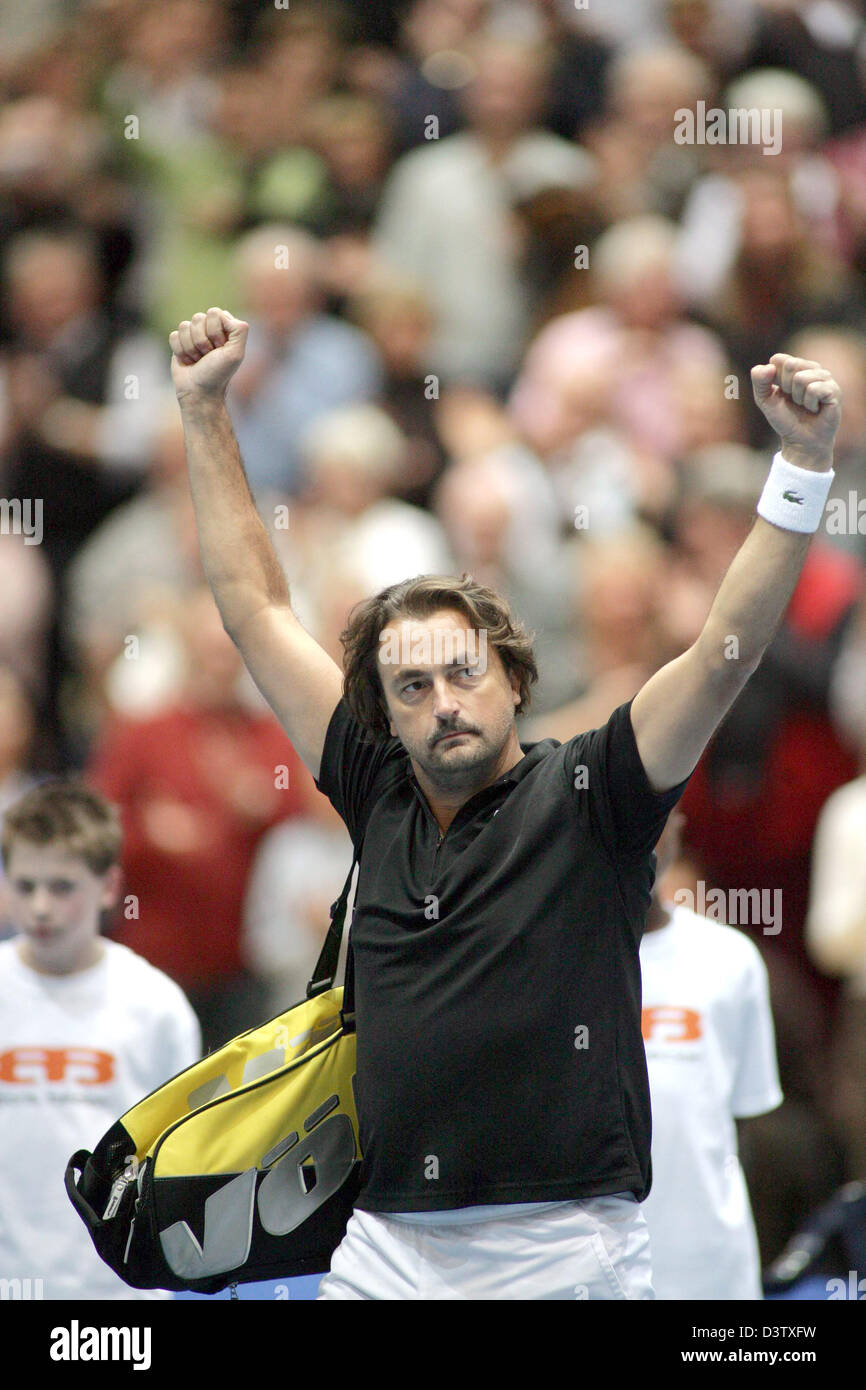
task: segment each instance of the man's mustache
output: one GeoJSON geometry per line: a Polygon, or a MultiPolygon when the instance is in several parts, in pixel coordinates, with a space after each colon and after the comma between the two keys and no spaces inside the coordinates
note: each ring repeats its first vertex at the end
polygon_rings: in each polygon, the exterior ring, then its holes
{"type": "Polygon", "coordinates": [[[467,728],[459,727],[461,728],[448,728],[441,731],[433,741],[433,746],[443,739],[451,734],[462,733],[474,733],[477,731],[467,728]]]}

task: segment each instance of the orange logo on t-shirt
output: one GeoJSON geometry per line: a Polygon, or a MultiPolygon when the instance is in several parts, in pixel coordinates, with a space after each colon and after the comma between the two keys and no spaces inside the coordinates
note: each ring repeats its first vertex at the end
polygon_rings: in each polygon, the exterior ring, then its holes
{"type": "Polygon", "coordinates": [[[104,1051],[85,1047],[60,1048],[23,1047],[10,1049],[0,1054],[0,1082],[27,1084],[44,1081],[53,1082],[67,1081],[81,1085],[96,1085],[111,1081],[114,1076],[114,1056],[104,1051]]]}
{"type": "Polygon", "coordinates": [[[685,1007],[669,1005],[647,1007],[642,1010],[642,1035],[646,1042],[657,1036],[663,1041],[672,1042],[682,1042],[696,1040],[702,1036],[701,1015],[696,1011],[685,1007]]]}

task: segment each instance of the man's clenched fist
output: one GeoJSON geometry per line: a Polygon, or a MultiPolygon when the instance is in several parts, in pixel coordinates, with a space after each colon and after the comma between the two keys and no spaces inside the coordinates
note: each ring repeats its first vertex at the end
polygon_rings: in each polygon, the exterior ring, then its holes
{"type": "Polygon", "coordinates": [[[781,453],[791,463],[821,471],[832,465],[833,444],[841,417],[841,390],[829,371],[816,362],[776,352],[769,363],[752,368],[751,377],[755,401],[781,440],[781,453]]]}
{"type": "Polygon", "coordinates": [[[172,352],[172,376],[179,401],[195,397],[222,397],[231,377],[243,360],[249,324],[235,318],[225,310],[215,307],[207,311],[194,314],[191,320],[182,322],[168,337],[172,352]]]}

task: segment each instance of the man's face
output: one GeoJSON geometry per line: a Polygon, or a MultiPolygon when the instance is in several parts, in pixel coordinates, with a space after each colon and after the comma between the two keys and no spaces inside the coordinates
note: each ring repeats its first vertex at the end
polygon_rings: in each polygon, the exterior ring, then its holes
{"type": "Polygon", "coordinates": [[[487,642],[487,631],[472,629],[461,613],[442,609],[425,619],[400,619],[388,624],[380,633],[378,662],[392,736],[398,737],[417,766],[441,792],[469,790],[487,785],[515,728],[515,708],[520,698],[517,676],[509,676],[495,648],[487,642]]]}
{"type": "Polygon", "coordinates": [[[115,868],[100,876],[93,873],[82,859],[53,846],[41,846],[19,841],[13,845],[9,857],[7,877],[10,912],[14,925],[25,938],[30,964],[49,973],[65,973],[79,969],[92,953],[99,928],[101,911],[116,900],[119,871],[115,868]]]}

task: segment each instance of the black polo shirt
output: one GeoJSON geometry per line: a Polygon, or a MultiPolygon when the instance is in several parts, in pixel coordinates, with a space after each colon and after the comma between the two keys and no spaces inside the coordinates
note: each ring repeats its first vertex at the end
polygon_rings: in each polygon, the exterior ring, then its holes
{"type": "Polygon", "coordinates": [[[474,1205],[564,1200],[631,1190],[642,1200],[650,1189],[650,1097],[642,1036],[639,949],[655,873],[654,845],[687,780],[660,795],[653,792],[638,754],[627,703],[615,710],[606,725],[560,744],[554,740],[520,745],[525,755],[513,769],[466,801],[443,837],[399,740],[364,732],[341,699],[329,723],[317,785],[340,813],[355,844],[364,835],[351,931],[355,960],[358,1114],[363,1160],[359,1208],[378,1212],[431,1211],[474,1205]]]}

